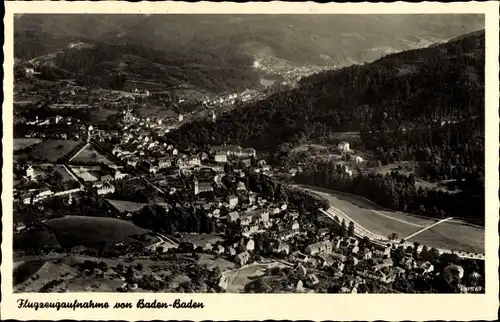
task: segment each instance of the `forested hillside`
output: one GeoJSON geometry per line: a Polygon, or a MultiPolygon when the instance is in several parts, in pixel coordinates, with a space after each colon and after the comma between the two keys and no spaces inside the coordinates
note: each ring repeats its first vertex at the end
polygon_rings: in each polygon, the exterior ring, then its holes
{"type": "MultiPolygon", "coordinates": [[[[217,123],[199,122],[188,124],[169,136],[170,141],[183,145],[194,144],[198,145],[232,143],[252,146],[260,150],[274,150],[283,142],[328,141],[332,133],[347,131],[361,131],[364,143],[373,147],[379,145],[400,150],[396,142],[403,141],[413,142],[412,133],[416,133],[420,144],[430,144],[432,128],[440,127],[442,121],[473,119],[471,131],[466,137],[469,142],[471,134],[481,133],[484,115],[484,32],[449,43],[429,48],[409,51],[389,56],[370,64],[358,65],[314,75],[302,80],[299,88],[290,91],[277,93],[267,99],[235,110],[219,118],[217,123]]],[[[451,126],[448,134],[461,141],[459,132],[454,135],[451,126]]]]}
{"type": "Polygon", "coordinates": [[[252,68],[253,58],[240,53],[228,54],[224,56],[219,53],[206,50],[197,51],[180,48],[164,51],[137,45],[115,45],[107,43],[98,43],[89,46],[70,48],[61,51],[47,60],[42,60],[37,69],[42,73],[41,77],[48,79],[57,79],[71,76],[80,78],[85,84],[122,89],[124,82],[116,82],[110,85],[106,78],[111,74],[122,76],[129,79],[142,79],[151,80],[169,86],[177,86],[183,84],[191,85],[201,89],[205,89],[218,92],[234,88],[238,89],[253,88],[259,84],[259,76],[252,68]]]}

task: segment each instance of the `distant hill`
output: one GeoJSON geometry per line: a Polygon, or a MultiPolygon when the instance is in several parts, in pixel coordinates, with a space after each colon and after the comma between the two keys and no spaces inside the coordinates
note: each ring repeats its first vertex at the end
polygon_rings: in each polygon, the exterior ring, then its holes
{"type": "Polygon", "coordinates": [[[25,65],[35,66],[37,71],[41,73],[39,77],[51,80],[55,80],[63,78],[76,78],[89,85],[96,85],[107,88],[123,89],[127,80],[144,81],[164,86],[166,88],[184,85],[188,85],[217,92],[233,89],[255,88],[259,86],[259,77],[252,67],[253,59],[248,55],[237,53],[222,56],[216,52],[205,50],[188,50],[180,47],[168,52],[144,46],[128,44],[114,44],[102,42],[89,44],[85,43],[75,44],[51,54],[37,57],[28,61],[25,65]]]}
{"type": "MultiPolygon", "coordinates": [[[[372,132],[364,142],[374,141],[376,133],[386,133],[394,138],[402,133],[403,129],[412,130],[422,126],[421,135],[429,135],[429,129],[435,122],[453,118],[475,120],[478,127],[484,118],[484,31],[451,42],[428,48],[412,50],[386,56],[370,64],[357,65],[313,75],[302,80],[298,89],[275,94],[267,99],[233,111],[218,118],[217,122],[197,122],[186,125],[168,136],[171,141],[182,146],[230,143],[251,146],[262,150],[275,151],[283,141],[295,144],[308,141],[328,140],[335,132],[354,131],[372,132]]],[[[479,129],[483,136],[485,129],[479,129]]]]}
{"type": "Polygon", "coordinates": [[[182,14],[164,15],[56,15],[24,14],[15,20],[15,57],[23,60],[51,53],[79,41],[96,42],[103,41],[114,44],[131,44],[154,48],[168,52],[181,48],[200,51],[206,50],[224,54],[242,51],[256,57],[261,55],[274,56],[294,62],[324,65],[342,65],[372,61],[388,53],[422,47],[437,42],[441,42],[484,27],[484,17],[480,15],[282,15],[188,15],[182,14]]]}

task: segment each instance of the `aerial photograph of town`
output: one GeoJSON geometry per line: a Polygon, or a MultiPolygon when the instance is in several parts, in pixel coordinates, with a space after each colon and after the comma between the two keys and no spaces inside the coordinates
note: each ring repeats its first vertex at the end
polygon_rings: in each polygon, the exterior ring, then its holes
{"type": "Polygon", "coordinates": [[[404,15],[278,14],[20,14],[14,17],[13,195],[13,292],[268,293],[485,293],[485,15],[455,14],[404,15]]]}

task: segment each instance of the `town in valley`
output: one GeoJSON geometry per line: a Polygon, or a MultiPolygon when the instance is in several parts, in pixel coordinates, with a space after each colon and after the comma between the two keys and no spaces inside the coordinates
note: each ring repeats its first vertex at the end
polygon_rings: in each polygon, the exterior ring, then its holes
{"type": "Polygon", "coordinates": [[[401,34],[392,35],[392,26],[384,35],[382,20],[325,15],[324,26],[317,17],[232,16],[225,19],[202,15],[195,18],[138,15],[131,17],[65,14],[60,17],[27,14],[15,20],[13,199],[14,291],[23,292],[300,293],[484,293],[484,134],[484,17],[433,18],[399,19],[401,34]],[[168,20],[182,28],[204,28],[218,36],[211,40],[172,35],[172,48],[154,44],[168,20]],[[346,32],[330,39],[325,26],[338,19],[346,32]],[[321,36],[303,38],[308,18],[323,30],[321,36]],[[365,24],[372,24],[381,30],[367,49],[365,24]],[[337,47],[324,45],[344,38],[346,50],[336,57],[337,47]],[[259,36],[246,35],[245,24],[260,25],[259,36]],[[84,35],[76,25],[83,21],[97,29],[84,35]],[[282,29],[289,33],[287,47],[278,39],[282,29]],[[43,22],[55,19],[52,30],[43,22]],[[381,44],[389,33],[396,38],[381,44]]]}

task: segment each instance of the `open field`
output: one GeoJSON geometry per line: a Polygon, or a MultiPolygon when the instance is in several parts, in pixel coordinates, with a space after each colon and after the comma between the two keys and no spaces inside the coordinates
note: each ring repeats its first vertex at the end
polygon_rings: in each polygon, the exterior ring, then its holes
{"type": "Polygon", "coordinates": [[[55,166],[55,171],[62,175],[62,179],[63,177],[63,182],[70,181],[74,181],[75,179],[68,172],[64,167],[60,166],[56,165],[58,166],[55,166]]]}
{"type": "MultiPolygon", "coordinates": [[[[395,232],[400,238],[404,238],[438,221],[409,214],[386,210],[360,197],[350,195],[346,195],[323,189],[307,186],[300,185],[300,187],[310,190],[319,194],[328,199],[331,205],[344,213],[360,225],[373,233],[386,237],[395,232]]],[[[409,241],[416,241],[422,244],[433,247],[452,250],[484,253],[484,229],[456,221],[451,220],[437,225],[415,236],[409,241]]]]}
{"type": "Polygon", "coordinates": [[[38,144],[44,140],[37,138],[15,138],[14,141],[14,151],[20,150],[28,147],[31,146],[38,144]]]}
{"type": "Polygon", "coordinates": [[[53,219],[46,222],[46,224],[56,235],[59,242],[63,248],[69,248],[82,245],[86,247],[99,247],[105,244],[112,244],[120,242],[127,243],[131,243],[138,242],[142,244],[151,244],[159,239],[150,235],[145,241],[139,241],[138,236],[149,234],[148,230],[139,227],[128,221],[111,218],[76,216],[65,216],[65,217],[53,219]]]}
{"type": "Polygon", "coordinates": [[[129,201],[119,200],[110,199],[106,199],[111,205],[121,212],[135,212],[141,210],[144,206],[149,205],[146,203],[141,203],[129,201]]]}
{"type": "Polygon", "coordinates": [[[96,151],[92,146],[89,146],[79,152],[71,161],[72,162],[96,162],[101,163],[101,162],[108,165],[112,165],[114,163],[107,158],[103,155],[96,151]]]}
{"type": "Polygon", "coordinates": [[[408,240],[410,242],[418,242],[424,245],[431,247],[441,248],[459,251],[463,251],[484,254],[485,250],[485,240],[484,229],[477,227],[468,225],[451,220],[435,226],[423,232],[408,240]]]}
{"type": "Polygon", "coordinates": [[[34,148],[29,153],[21,155],[20,158],[24,159],[33,160],[45,160],[48,162],[56,162],[60,158],[66,155],[74,149],[81,142],[74,140],[45,140],[32,147],[34,148]]]}
{"type": "Polygon", "coordinates": [[[99,179],[101,175],[100,171],[98,166],[87,167],[81,166],[70,166],[71,168],[77,176],[81,178],[85,181],[95,181],[99,179]]]}

